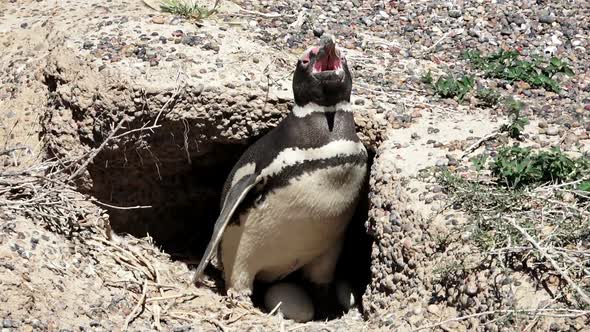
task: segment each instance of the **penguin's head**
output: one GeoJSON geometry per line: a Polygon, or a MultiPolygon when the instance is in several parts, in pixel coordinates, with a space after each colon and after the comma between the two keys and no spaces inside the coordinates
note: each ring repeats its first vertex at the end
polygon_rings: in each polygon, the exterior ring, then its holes
{"type": "Polygon", "coordinates": [[[293,89],[295,102],[299,106],[304,106],[309,103],[314,103],[323,106],[331,106],[341,102],[349,102],[352,88],[352,78],[347,64],[347,60],[336,46],[333,37],[325,33],[321,38],[319,45],[307,49],[299,59],[296,68],[293,78],[293,89]]]}

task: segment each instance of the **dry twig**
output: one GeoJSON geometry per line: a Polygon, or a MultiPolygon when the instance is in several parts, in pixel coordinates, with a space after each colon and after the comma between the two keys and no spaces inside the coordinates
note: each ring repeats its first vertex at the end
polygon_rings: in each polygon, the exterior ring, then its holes
{"type": "Polygon", "coordinates": [[[493,132],[483,137],[471,145],[466,149],[465,150],[462,156],[462,158],[464,158],[476,150],[484,143],[490,140],[496,139],[501,133],[502,132],[496,131],[493,132]]]}
{"type": "Polygon", "coordinates": [[[83,164],[68,178],[68,182],[74,179],[82,173],[86,168],[94,159],[98,154],[101,151],[105,148],[108,143],[121,128],[127,119],[125,118],[120,121],[114,129],[109,135],[101,144],[98,148],[92,151],[89,156],[83,164]]]}
{"type": "Polygon", "coordinates": [[[122,329],[123,331],[127,331],[129,327],[129,324],[135,320],[141,312],[139,309],[145,305],[146,296],[148,287],[148,283],[146,279],[145,281],[142,288],[142,293],[139,299],[133,309],[126,318],[122,329]]]}
{"type": "Polygon", "coordinates": [[[148,298],[145,302],[163,301],[175,299],[185,297],[189,297],[194,298],[199,296],[198,294],[192,293],[184,293],[180,294],[177,294],[164,296],[148,298]]]}
{"type": "Polygon", "coordinates": [[[95,203],[99,205],[114,209],[120,210],[124,210],[143,209],[148,209],[153,207],[151,205],[147,205],[143,206],[144,205],[129,206],[127,207],[117,206],[110,204],[105,203],[91,197],[90,201],[95,203]]]}
{"type": "Polygon", "coordinates": [[[507,314],[523,314],[539,316],[570,318],[575,318],[590,315],[590,310],[558,309],[522,309],[518,310],[493,310],[452,318],[433,324],[421,326],[414,329],[411,331],[431,330],[437,327],[441,327],[446,324],[453,322],[457,322],[469,319],[488,315],[507,314]]]}
{"type": "Polygon", "coordinates": [[[537,241],[529,235],[527,231],[517,224],[514,219],[510,218],[508,220],[512,226],[520,232],[536,249],[551,265],[558,274],[567,282],[569,286],[573,288],[583,301],[588,305],[590,305],[590,299],[586,293],[581,289],[579,285],[572,280],[567,272],[562,269],[552,256],[548,254],[545,248],[541,247],[537,241]]]}
{"type": "Polygon", "coordinates": [[[16,147],[8,148],[0,151],[0,156],[5,155],[7,155],[15,151],[22,150],[27,150],[30,148],[23,146],[18,146],[16,147]]]}

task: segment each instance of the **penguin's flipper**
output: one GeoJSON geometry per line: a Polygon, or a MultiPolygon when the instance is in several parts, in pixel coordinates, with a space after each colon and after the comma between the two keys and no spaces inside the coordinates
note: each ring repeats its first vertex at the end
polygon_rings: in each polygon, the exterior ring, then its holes
{"type": "Polygon", "coordinates": [[[235,211],[239,205],[244,199],[249,192],[260,180],[254,173],[243,177],[229,189],[227,194],[220,214],[215,223],[213,233],[211,239],[203,256],[198,266],[195,274],[193,278],[193,283],[196,283],[201,277],[206,267],[211,260],[218,246],[226,227],[230,221],[235,211]]]}

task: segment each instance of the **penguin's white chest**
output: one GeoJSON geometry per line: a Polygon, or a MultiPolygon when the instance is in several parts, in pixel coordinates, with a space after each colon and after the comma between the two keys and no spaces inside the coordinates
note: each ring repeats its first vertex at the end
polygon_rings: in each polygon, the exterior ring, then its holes
{"type": "Polygon", "coordinates": [[[226,278],[236,274],[254,274],[257,278],[268,281],[279,279],[317,258],[335,246],[339,246],[342,240],[344,231],[354,212],[361,188],[365,180],[366,164],[342,164],[306,172],[289,180],[288,185],[280,187],[268,193],[263,201],[240,216],[240,225],[231,226],[227,228],[222,241],[222,259],[226,278]]]}

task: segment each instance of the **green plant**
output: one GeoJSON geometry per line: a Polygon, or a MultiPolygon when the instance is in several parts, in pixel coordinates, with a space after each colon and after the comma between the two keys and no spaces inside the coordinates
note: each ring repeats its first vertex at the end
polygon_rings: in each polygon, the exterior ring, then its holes
{"type": "Polygon", "coordinates": [[[556,57],[552,57],[550,60],[549,65],[545,68],[545,72],[551,77],[559,73],[562,73],[568,76],[573,76],[574,74],[573,70],[568,66],[566,62],[556,57]]]}
{"type": "MultiPolygon", "coordinates": [[[[526,185],[546,183],[546,182],[557,183],[562,183],[568,181],[575,181],[590,173],[590,160],[582,157],[577,159],[572,159],[564,153],[558,148],[554,148],[548,151],[533,152],[530,148],[525,148],[512,146],[499,148],[497,155],[491,165],[492,174],[498,178],[500,182],[509,187],[521,187],[526,185]]],[[[587,184],[583,181],[581,188],[586,188],[587,184]]]]}
{"type": "Polygon", "coordinates": [[[433,81],[433,78],[432,73],[430,70],[425,74],[421,77],[422,84],[423,83],[427,84],[432,85],[433,81]]]}
{"type": "Polygon", "coordinates": [[[542,59],[534,56],[530,61],[520,59],[520,53],[513,50],[500,50],[488,56],[483,56],[477,51],[469,50],[463,53],[463,57],[469,61],[475,69],[482,70],[486,77],[503,79],[510,82],[519,81],[523,81],[534,87],[538,87],[557,92],[561,90],[559,84],[554,80],[554,76],[559,73],[571,76],[575,74],[566,62],[556,57],[552,57],[548,63],[542,59]]]}
{"type": "Polygon", "coordinates": [[[214,4],[212,9],[208,9],[201,6],[195,3],[189,3],[184,0],[162,0],[160,7],[162,11],[170,13],[176,15],[183,16],[192,19],[200,20],[208,17],[216,13],[220,0],[216,0],[214,4]]]}
{"type": "Polygon", "coordinates": [[[492,89],[484,88],[482,88],[477,90],[476,94],[476,98],[480,100],[481,101],[483,105],[488,106],[488,107],[496,105],[499,101],[501,96],[496,90],[492,89]]]}
{"type": "Polygon", "coordinates": [[[493,174],[500,179],[500,182],[505,184],[510,187],[516,187],[522,184],[537,182],[541,177],[541,170],[535,165],[531,159],[531,150],[527,148],[513,147],[504,147],[499,150],[497,156],[492,164],[491,170],[493,174]]]}
{"type": "Polygon", "coordinates": [[[482,155],[475,156],[471,158],[470,159],[476,170],[477,171],[479,172],[485,169],[486,162],[488,159],[488,155],[486,154],[480,154],[482,155]]]}
{"type": "Polygon", "coordinates": [[[515,113],[520,113],[520,111],[522,111],[524,107],[524,103],[521,101],[517,100],[512,97],[507,97],[503,102],[505,107],[510,114],[515,113]]]}
{"type": "Polygon", "coordinates": [[[579,183],[577,189],[581,191],[583,191],[590,192],[590,181],[583,181],[579,183]]]}
{"type": "Polygon", "coordinates": [[[464,75],[457,79],[450,74],[448,75],[439,77],[437,81],[432,85],[434,89],[437,94],[444,98],[452,98],[457,97],[459,102],[463,101],[466,95],[473,87],[475,83],[474,78],[471,76],[464,75]]]}
{"type": "Polygon", "coordinates": [[[525,127],[529,122],[527,117],[522,117],[521,112],[525,105],[520,101],[516,100],[511,97],[507,97],[503,103],[509,115],[510,123],[505,124],[500,127],[500,131],[508,133],[508,136],[515,139],[519,139],[525,127]]]}

